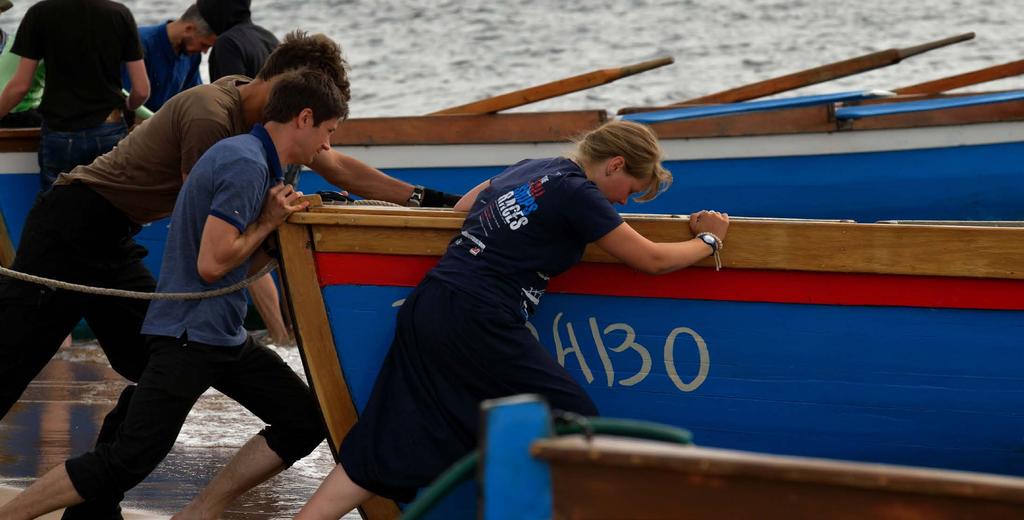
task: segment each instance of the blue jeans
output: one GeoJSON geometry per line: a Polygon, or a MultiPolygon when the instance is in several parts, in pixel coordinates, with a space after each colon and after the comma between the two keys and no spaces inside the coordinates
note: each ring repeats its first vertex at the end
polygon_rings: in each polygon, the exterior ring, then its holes
{"type": "Polygon", "coordinates": [[[89,164],[97,157],[111,150],[127,133],[127,128],[124,122],[104,123],[88,129],[70,132],[51,131],[45,124],[41,127],[38,155],[40,170],[41,191],[47,191],[61,173],[68,172],[76,166],[89,164]]]}

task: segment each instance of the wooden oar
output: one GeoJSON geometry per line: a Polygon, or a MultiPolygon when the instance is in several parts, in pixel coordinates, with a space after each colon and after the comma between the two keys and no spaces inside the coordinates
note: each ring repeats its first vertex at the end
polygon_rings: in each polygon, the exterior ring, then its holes
{"type": "Polygon", "coordinates": [[[688,100],[669,106],[679,106],[693,104],[724,103],[749,100],[803,87],[895,64],[908,57],[974,38],[975,34],[971,32],[911,47],[888,49],[766,80],[688,100]]]}
{"type": "Polygon", "coordinates": [[[585,89],[612,82],[618,79],[673,63],[675,59],[667,56],[652,60],[617,68],[602,69],[536,86],[500,95],[474,102],[433,112],[427,115],[458,115],[489,114],[585,89]]]}
{"type": "Polygon", "coordinates": [[[892,91],[898,94],[935,94],[959,88],[1024,74],[1024,59],[980,69],[974,71],[899,88],[892,91]]]}
{"type": "Polygon", "coordinates": [[[10,267],[13,263],[15,252],[14,248],[9,236],[2,213],[0,213],[0,266],[5,267],[10,267]]]}

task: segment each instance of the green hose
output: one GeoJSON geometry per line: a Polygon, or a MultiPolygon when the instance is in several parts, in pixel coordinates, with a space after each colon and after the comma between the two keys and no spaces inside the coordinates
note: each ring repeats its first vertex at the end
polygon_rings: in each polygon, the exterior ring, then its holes
{"type": "MultiPolygon", "coordinates": [[[[560,424],[555,428],[555,436],[567,435],[583,433],[587,435],[600,434],[659,441],[685,445],[692,444],[692,434],[687,430],[651,422],[625,419],[573,416],[568,423],[560,424]]],[[[443,473],[410,504],[403,513],[402,520],[419,520],[461,483],[471,478],[480,460],[479,450],[474,450],[455,463],[443,473]]]]}
{"type": "Polygon", "coordinates": [[[646,421],[613,418],[595,417],[587,417],[582,420],[558,425],[556,429],[556,435],[566,435],[583,433],[588,434],[600,434],[658,441],[685,445],[692,444],[692,436],[690,432],[684,429],[646,421]]]}
{"type": "Polygon", "coordinates": [[[406,508],[401,518],[405,520],[417,520],[421,518],[461,483],[471,478],[479,462],[479,452],[474,450],[447,469],[406,508]]]}

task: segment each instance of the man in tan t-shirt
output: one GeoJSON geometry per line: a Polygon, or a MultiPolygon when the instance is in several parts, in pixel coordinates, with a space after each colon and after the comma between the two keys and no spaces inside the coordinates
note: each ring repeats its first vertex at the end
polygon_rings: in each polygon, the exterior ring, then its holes
{"type": "MultiPolygon", "coordinates": [[[[108,153],[59,177],[54,188],[40,198],[29,213],[13,268],[18,271],[95,286],[151,292],[156,287],[152,277],[140,261],[146,252],[131,239],[142,225],[170,215],[183,182],[197,160],[212,145],[223,138],[248,132],[253,124],[263,121],[263,110],[276,75],[302,67],[315,68],[334,78],[346,100],[349,94],[346,66],[336,43],[324,36],[293,33],[274,51],[255,80],[237,76],[225,77],[213,84],[194,87],[172,98],[150,119],[140,125],[108,153]]],[[[139,333],[148,305],[147,301],[89,295],[49,289],[0,276],[0,314],[8,324],[0,338],[0,413],[4,416],[30,382],[55,353],[62,340],[83,316],[97,337],[112,367],[128,380],[137,381],[148,357],[139,333]]],[[[458,197],[431,190],[423,191],[333,150],[319,154],[311,167],[330,182],[365,197],[401,203],[422,198],[423,205],[451,204],[458,197]]],[[[69,509],[64,518],[117,518],[117,504],[86,503],[69,509]]],[[[105,442],[119,425],[133,389],[130,385],[105,421],[97,442],[105,442]]],[[[237,487],[220,485],[217,479],[210,484],[214,491],[203,496],[215,502],[232,499],[237,487]]]]}

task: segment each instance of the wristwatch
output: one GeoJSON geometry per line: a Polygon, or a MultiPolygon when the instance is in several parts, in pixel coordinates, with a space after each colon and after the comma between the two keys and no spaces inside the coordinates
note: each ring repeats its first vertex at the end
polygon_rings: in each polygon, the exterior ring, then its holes
{"type": "Polygon", "coordinates": [[[703,232],[696,235],[696,237],[708,245],[712,248],[712,254],[717,253],[721,247],[721,243],[720,239],[712,233],[708,232],[703,232]]]}
{"type": "Polygon", "coordinates": [[[415,185],[413,189],[412,193],[408,199],[406,205],[409,207],[421,207],[423,203],[424,198],[425,188],[420,185],[415,185]]]}

